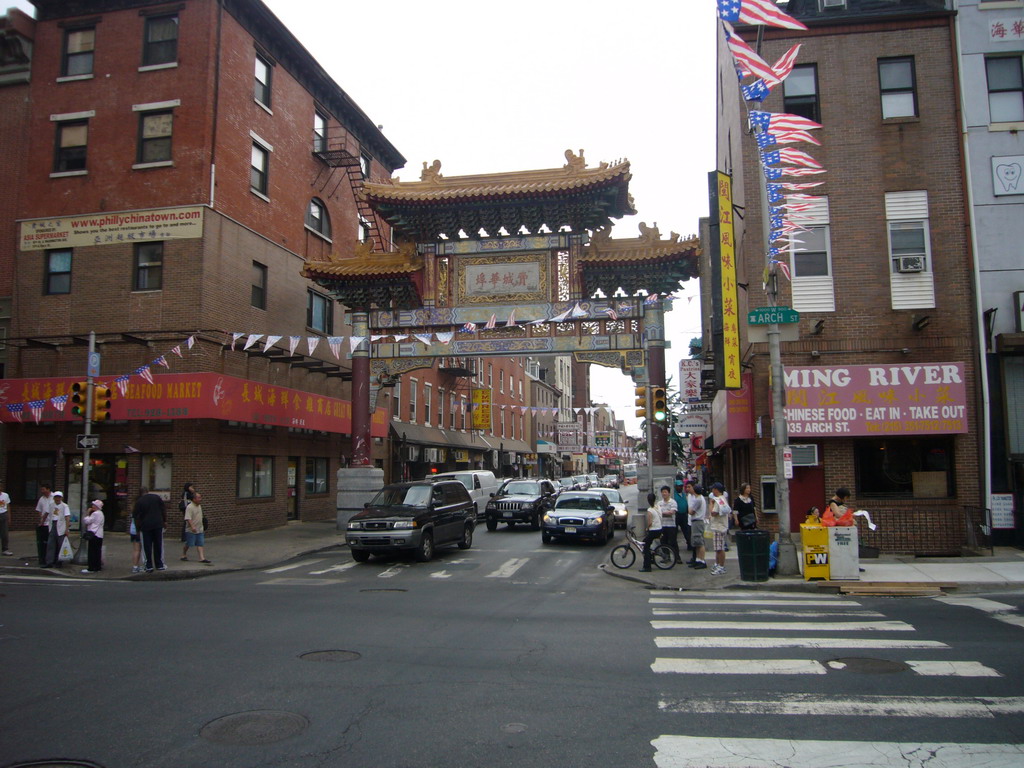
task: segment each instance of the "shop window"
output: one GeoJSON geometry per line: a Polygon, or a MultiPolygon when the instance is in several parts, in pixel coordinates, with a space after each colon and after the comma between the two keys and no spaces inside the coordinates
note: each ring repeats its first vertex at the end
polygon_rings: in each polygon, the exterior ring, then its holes
{"type": "Polygon", "coordinates": [[[24,458],[23,473],[23,479],[21,487],[21,501],[35,504],[39,497],[41,487],[45,485],[54,490],[55,461],[53,453],[45,454],[26,454],[24,458]]]}
{"type": "Polygon", "coordinates": [[[307,495],[327,493],[329,489],[328,468],[328,459],[308,457],[306,461],[305,484],[305,492],[307,495]]]}
{"type": "Polygon", "coordinates": [[[178,36],[178,19],[177,15],[147,17],[145,23],[143,54],[143,66],[151,66],[174,63],[177,61],[178,36]]]}
{"type": "Polygon", "coordinates": [[[172,158],[172,143],[173,111],[147,112],[140,113],[137,163],[147,163],[170,162],[172,158]]]}
{"type": "Polygon", "coordinates": [[[237,466],[237,494],[239,498],[270,498],[273,494],[273,458],[266,456],[239,456],[237,466]]]}
{"type": "Polygon", "coordinates": [[[913,498],[950,498],[955,496],[955,475],[953,471],[953,439],[946,437],[907,437],[880,439],[859,439],[854,441],[854,453],[856,497],[913,498]]]}
{"type": "Polygon", "coordinates": [[[75,77],[92,74],[94,65],[95,35],[96,29],[93,27],[69,30],[65,33],[64,48],[64,55],[62,65],[62,77],[75,77]]]}
{"type": "Polygon", "coordinates": [[[163,242],[135,243],[134,266],[134,291],[147,291],[160,290],[162,286],[163,242]]]}
{"type": "Polygon", "coordinates": [[[149,488],[152,492],[170,491],[172,487],[172,473],[173,463],[171,454],[147,454],[142,456],[142,486],[149,488]]]}

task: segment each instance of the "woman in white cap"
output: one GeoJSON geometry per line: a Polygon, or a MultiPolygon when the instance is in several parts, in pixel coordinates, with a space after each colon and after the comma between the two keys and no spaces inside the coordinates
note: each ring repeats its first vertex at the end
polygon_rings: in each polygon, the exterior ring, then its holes
{"type": "Polygon", "coordinates": [[[62,567],[59,556],[63,541],[69,531],[71,515],[70,509],[64,501],[63,493],[59,491],[53,491],[53,505],[49,514],[48,523],[50,527],[46,552],[46,561],[44,567],[62,567]]]}
{"type": "Polygon", "coordinates": [[[89,512],[83,519],[86,529],[84,536],[88,546],[88,567],[80,572],[84,573],[93,573],[102,570],[102,553],[105,517],[103,511],[103,501],[95,500],[90,503],[89,512]]]}

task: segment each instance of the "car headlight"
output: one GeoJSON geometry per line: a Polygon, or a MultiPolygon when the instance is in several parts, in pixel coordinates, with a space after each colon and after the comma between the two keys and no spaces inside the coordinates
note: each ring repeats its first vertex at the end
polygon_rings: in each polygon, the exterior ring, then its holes
{"type": "Polygon", "coordinates": [[[591,519],[590,523],[593,525],[600,525],[602,524],[604,520],[603,516],[599,516],[592,519],[591,519]]]}
{"type": "Polygon", "coordinates": [[[552,525],[556,525],[558,521],[556,517],[550,514],[546,514],[544,517],[544,522],[552,525]]]}
{"type": "Polygon", "coordinates": [[[393,525],[393,530],[398,530],[411,529],[416,527],[416,521],[396,521],[393,525]]]}
{"type": "Polygon", "coordinates": [[[347,526],[348,530],[362,530],[362,522],[358,521],[350,521],[347,526]]]}

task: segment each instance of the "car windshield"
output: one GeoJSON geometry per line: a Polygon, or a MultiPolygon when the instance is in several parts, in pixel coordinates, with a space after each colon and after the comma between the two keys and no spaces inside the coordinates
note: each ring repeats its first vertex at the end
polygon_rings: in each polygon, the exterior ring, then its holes
{"type": "Polygon", "coordinates": [[[582,484],[586,484],[589,482],[586,476],[576,476],[575,479],[576,482],[582,484]]]}
{"type": "Polygon", "coordinates": [[[605,507],[600,498],[596,497],[571,497],[558,500],[556,505],[556,509],[561,510],[569,509],[587,511],[604,511],[605,507]]]}
{"type": "Polygon", "coordinates": [[[573,486],[576,482],[574,478],[570,477],[564,477],[559,480],[560,485],[565,487],[569,487],[573,486]]]}
{"type": "Polygon", "coordinates": [[[539,483],[532,481],[513,481],[505,484],[500,491],[499,495],[538,495],[541,493],[539,483]]]}
{"type": "Polygon", "coordinates": [[[472,491],[474,487],[474,479],[472,473],[454,473],[444,475],[444,478],[457,480],[463,484],[468,490],[472,491]]]}
{"type": "Polygon", "coordinates": [[[607,489],[602,491],[610,503],[622,503],[622,499],[621,495],[618,490],[612,489],[607,489]]]}
{"type": "Polygon", "coordinates": [[[383,488],[372,500],[371,506],[380,507],[409,506],[414,507],[427,507],[431,498],[432,486],[426,485],[414,485],[383,488]]]}

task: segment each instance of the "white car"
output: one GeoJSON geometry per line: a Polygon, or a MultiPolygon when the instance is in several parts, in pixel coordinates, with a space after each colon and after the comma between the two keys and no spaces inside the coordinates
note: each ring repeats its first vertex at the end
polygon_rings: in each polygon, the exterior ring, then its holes
{"type": "Polygon", "coordinates": [[[626,528],[629,512],[619,490],[614,488],[606,488],[601,491],[607,499],[614,509],[614,526],[626,528]]]}

